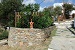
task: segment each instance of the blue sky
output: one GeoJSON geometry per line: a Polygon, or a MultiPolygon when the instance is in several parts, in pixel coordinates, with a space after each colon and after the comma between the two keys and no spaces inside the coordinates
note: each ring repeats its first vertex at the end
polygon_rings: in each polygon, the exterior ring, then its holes
{"type": "MultiPolygon", "coordinates": [[[[54,3],[61,2],[60,0],[54,1],[56,0],[50,0],[52,1],[49,0],[42,2],[43,0],[36,2],[38,3],[43,2],[39,5],[42,7],[45,7],[52,6],[54,3]]],[[[37,1],[38,0],[36,0],[36,1],[37,1]]]]}
{"type": "MultiPolygon", "coordinates": [[[[45,7],[46,5],[46,7],[51,6],[55,3],[62,3],[62,0],[50,0],[52,1],[48,0],[45,0],[44,2],[40,4],[41,7],[45,7]]],[[[75,0],[64,0],[64,2],[69,2],[74,4],[75,2],[75,0]]],[[[44,0],[36,0],[37,3],[39,3],[44,0]]]]}
{"type": "MultiPolygon", "coordinates": [[[[43,0],[24,0],[24,2],[23,3],[25,4],[28,5],[28,4],[35,4],[35,3],[38,3],[38,4],[41,3],[40,5],[40,8],[41,10],[46,7],[53,6],[54,3],[62,3],[62,0],[46,0],[44,2],[42,2],[43,0]],[[41,2],[42,2],[42,3],[41,2]]],[[[64,0],[64,2],[69,2],[69,3],[72,3],[75,4],[75,0],[64,0]]]]}

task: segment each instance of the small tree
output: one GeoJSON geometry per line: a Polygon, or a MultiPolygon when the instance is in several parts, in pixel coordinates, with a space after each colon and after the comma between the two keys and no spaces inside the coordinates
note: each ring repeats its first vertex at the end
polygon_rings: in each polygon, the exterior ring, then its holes
{"type": "Polygon", "coordinates": [[[65,14],[64,12],[66,19],[69,19],[70,12],[73,10],[73,5],[71,4],[66,4],[68,3],[64,4],[63,6],[65,9],[65,14]]]}
{"type": "Polygon", "coordinates": [[[59,6],[58,6],[54,8],[55,14],[58,16],[62,14],[62,8],[59,6]]]}

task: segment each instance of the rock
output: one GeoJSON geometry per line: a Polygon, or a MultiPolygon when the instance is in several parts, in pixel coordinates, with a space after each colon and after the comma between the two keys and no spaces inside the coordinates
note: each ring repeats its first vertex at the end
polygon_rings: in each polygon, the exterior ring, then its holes
{"type": "Polygon", "coordinates": [[[0,45],[4,45],[5,44],[9,42],[6,40],[0,40],[0,45]]]}

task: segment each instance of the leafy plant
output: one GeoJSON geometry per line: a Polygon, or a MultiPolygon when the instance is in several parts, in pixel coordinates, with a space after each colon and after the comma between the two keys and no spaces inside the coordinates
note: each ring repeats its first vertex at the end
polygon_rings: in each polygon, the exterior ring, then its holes
{"type": "Polygon", "coordinates": [[[8,38],[8,31],[3,31],[1,35],[0,33],[0,40],[8,38]]]}

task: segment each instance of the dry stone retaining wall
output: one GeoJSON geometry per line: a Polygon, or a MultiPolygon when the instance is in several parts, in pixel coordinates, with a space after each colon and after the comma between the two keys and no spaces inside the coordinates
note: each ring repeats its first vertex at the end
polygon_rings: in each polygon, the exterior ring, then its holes
{"type": "Polygon", "coordinates": [[[40,29],[36,29],[22,28],[15,28],[11,27],[9,32],[8,43],[9,46],[14,47],[24,45],[29,46],[34,45],[38,45],[42,43],[44,41],[45,41],[47,35],[46,34],[46,33],[50,33],[50,28],[40,29]]]}

